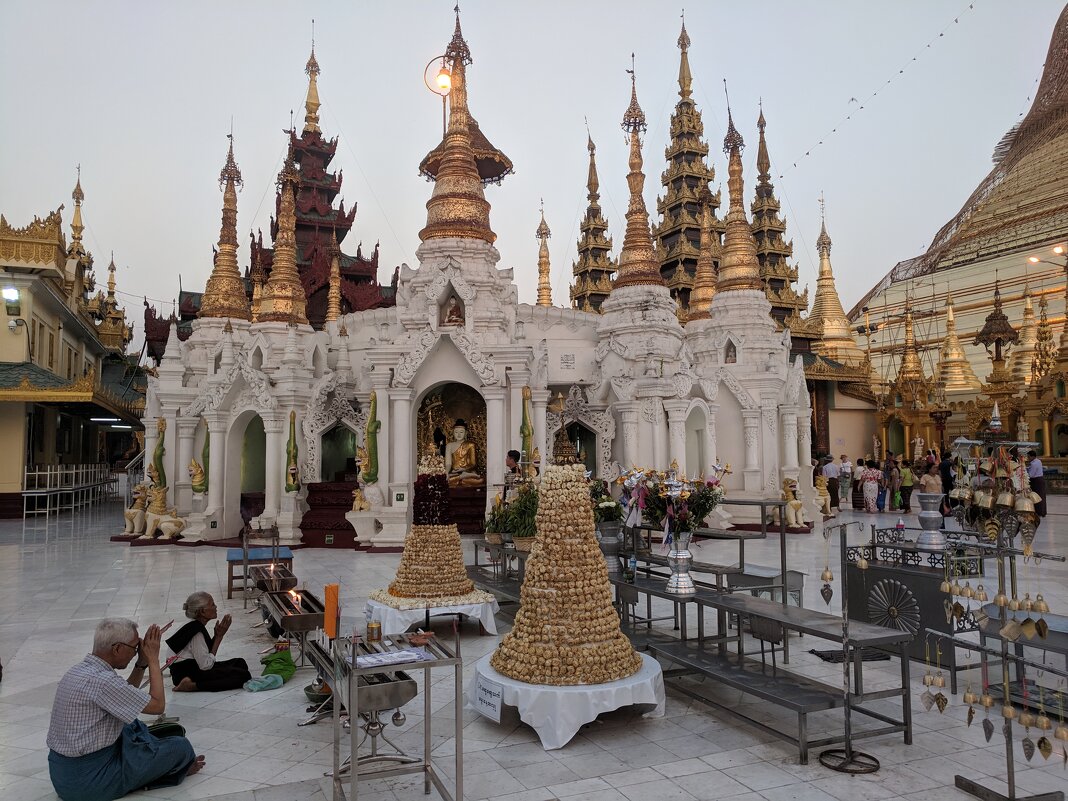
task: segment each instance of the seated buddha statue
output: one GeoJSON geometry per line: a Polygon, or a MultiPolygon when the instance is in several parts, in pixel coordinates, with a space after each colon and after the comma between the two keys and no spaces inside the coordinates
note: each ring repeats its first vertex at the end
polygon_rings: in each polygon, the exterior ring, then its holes
{"type": "Polygon", "coordinates": [[[481,486],[485,479],[476,472],[476,450],[474,444],[466,439],[467,431],[466,423],[462,419],[456,421],[453,428],[453,441],[447,444],[445,452],[445,464],[448,481],[451,486],[481,486]]]}

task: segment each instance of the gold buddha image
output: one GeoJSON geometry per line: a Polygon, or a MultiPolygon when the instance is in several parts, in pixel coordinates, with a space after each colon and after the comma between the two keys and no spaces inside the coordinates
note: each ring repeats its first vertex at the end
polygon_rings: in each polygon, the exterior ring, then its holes
{"type": "Polygon", "coordinates": [[[453,440],[446,445],[445,454],[446,472],[450,486],[478,486],[484,483],[484,479],[476,471],[477,464],[475,444],[467,439],[467,427],[464,420],[457,419],[453,428],[453,440]]]}

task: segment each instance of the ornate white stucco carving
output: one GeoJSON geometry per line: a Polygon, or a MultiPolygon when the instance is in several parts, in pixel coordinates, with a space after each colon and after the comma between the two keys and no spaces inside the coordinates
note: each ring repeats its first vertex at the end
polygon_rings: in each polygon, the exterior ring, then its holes
{"type": "Polygon", "coordinates": [[[321,461],[320,457],[322,434],[340,422],[355,432],[361,439],[366,420],[364,412],[354,410],[350,403],[336,394],[338,386],[338,375],[333,371],[322,377],[316,384],[303,416],[302,427],[305,458],[301,466],[302,479],[305,483],[321,481],[321,461]]]}
{"type": "Polygon", "coordinates": [[[412,346],[399,361],[394,371],[393,385],[400,387],[407,387],[414,378],[419,368],[438,341],[438,334],[429,328],[425,328],[418,336],[412,346]]]}
{"type": "Polygon", "coordinates": [[[399,361],[394,371],[393,387],[408,387],[417,374],[419,369],[440,338],[446,336],[450,338],[464,356],[484,385],[497,385],[499,381],[493,361],[484,354],[477,340],[465,331],[459,329],[440,332],[427,328],[420,333],[411,349],[399,361]]]}
{"type": "Polygon", "coordinates": [[[248,364],[244,351],[235,354],[235,362],[221,375],[217,374],[208,380],[200,393],[182,412],[183,416],[191,417],[220,409],[239,376],[247,384],[238,397],[242,399],[247,395],[244,408],[254,408],[258,410],[278,410],[278,403],[271,393],[271,381],[264,373],[248,364]]]}
{"type": "Polygon", "coordinates": [[[498,376],[493,362],[484,354],[475,338],[463,331],[457,330],[448,334],[472,367],[484,385],[490,386],[498,384],[498,376]]]}
{"type": "Polygon", "coordinates": [[[563,412],[559,414],[547,412],[546,419],[547,440],[551,443],[557,431],[563,426],[575,421],[579,422],[594,432],[597,452],[597,476],[610,481],[618,474],[619,467],[611,458],[611,450],[616,431],[616,423],[611,411],[595,409],[590,406],[582,388],[577,385],[571,385],[563,412]]]}
{"type": "Polygon", "coordinates": [[[628,375],[612,376],[611,381],[612,387],[617,397],[623,401],[629,401],[634,399],[637,386],[635,379],[628,375]]]}
{"type": "Polygon", "coordinates": [[[474,299],[476,291],[464,278],[461,272],[454,265],[451,259],[431,280],[425,287],[425,294],[430,304],[436,304],[442,297],[446,286],[451,283],[457,295],[467,304],[474,299]]]}
{"type": "Polygon", "coordinates": [[[725,368],[721,368],[718,372],[718,378],[723,381],[731,391],[739,402],[743,409],[757,409],[758,405],[751,395],[742,385],[731,371],[725,368]]]}

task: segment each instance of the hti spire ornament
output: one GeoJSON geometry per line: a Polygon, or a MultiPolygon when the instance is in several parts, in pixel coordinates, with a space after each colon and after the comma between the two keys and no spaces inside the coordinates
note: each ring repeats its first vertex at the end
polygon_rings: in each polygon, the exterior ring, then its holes
{"type": "Polygon", "coordinates": [[[548,240],[551,236],[551,232],[545,220],[544,211],[544,204],[542,200],[541,209],[541,220],[536,232],[536,237],[539,241],[538,273],[539,277],[538,281],[537,306],[552,306],[552,294],[550,276],[550,263],[548,245],[548,240]]]}
{"type": "Polygon", "coordinates": [[[278,177],[278,184],[281,190],[281,199],[272,270],[263,289],[260,311],[258,317],[259,322],[282,322],[307,325],[306,306],[307,299],[296,266],[296,250],[295,227],[296,223],[295,196],[299,178],[291,150],[278,177]]]}
{"type": "Polygon", "coordinates": [[[725,219],[725,229],[717,288],[717,292],[762,290],[756,244],[746,217],[743,196],[744,190],[741,155],[745,142],[735,127],[728,102],[728,127],[723,146],[724,153],[728,156],[728,181],[730,208],[725,219]]]}
{"type": "Polygon", "coordinates": [[[621,127],[629,138],[630,146],[628,182],[630,198],[626,215],[627,225],[619,260],[618,270],[614,285],[615,290],[626,286],[649,285],[665,286],[656,261],[651,238],[648,213],[642,193],[645,180],[641,150],[642,144],[641,137],[647,129],[646,119],[636,97],[636,77],[632,56],[632,69],[626,71],[631,75],[632,90],[630,103],[624,114],[621,127]]]}
{"type": "Polygon", "coordinates": [[[201,318],[221,318],[250,320],[251,314],[237,259],[237,192],[243,185],[241,173],[235,162],[233,148],[233,134],[231,133],[226,161],[219,177],[220,188],[223,192],[222,220],[217,252],[211,275],[206,285],[199,314],[201,318]]]}
{"type": "Polygon", "coordinates": [[[951,292],[947,290],[945,306],[945,333],[940,350],[940,356],[935,375],[936,379],[944,385],[946,392],[978,392],[982,385],[974,372],[960,342],[956,331],[954,306],[951,292]]]}
{"type": "Polygon", "coordinates": [[[304,132],[321,133],[318,112],[321,105],[317,89],[317,78],[321,71],[315,55],[314,44],[314,20],[312,20],[313,31],[311,53],[305,71],[309,77],[309,82],[305,104],[306,113],[305,118],[304,132]]]}
{"type": "Polygon", "coordinates": [[[588,140],[589,164],[587,186],[588,207],[580,225],[580,237],[578,241],[578,259],[573,264],[574,283],[570,292],[573,307],[589,311],[599,311],[601,304],[611,291],[611,276],[616,268],[611,257],[612,239],[607,234],[608,226],[599,204],[599,181],[595,157],[596,147],[587,128],[588,140]]]}

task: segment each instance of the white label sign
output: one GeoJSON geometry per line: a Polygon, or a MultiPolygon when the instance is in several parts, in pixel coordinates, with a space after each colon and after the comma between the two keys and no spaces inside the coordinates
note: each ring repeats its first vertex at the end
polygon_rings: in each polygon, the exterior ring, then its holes
{"type": "Polygon", "coordinates": [[[475,706],[477,711],[482,715],[497,723],[501,722],[502,690],[501,685],[479,674],[477,680],[475,706]]]}

